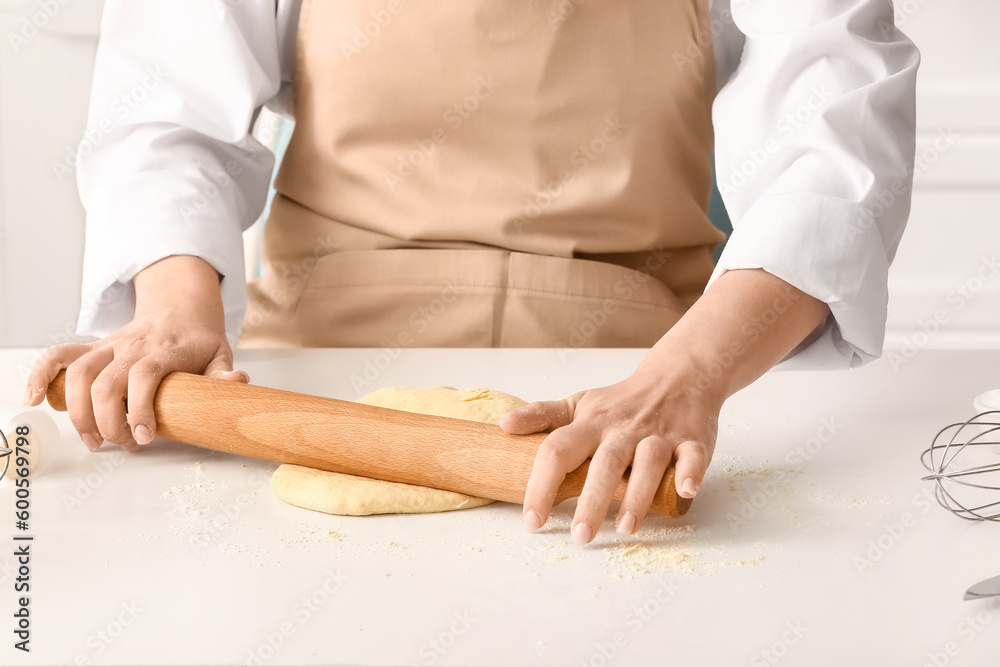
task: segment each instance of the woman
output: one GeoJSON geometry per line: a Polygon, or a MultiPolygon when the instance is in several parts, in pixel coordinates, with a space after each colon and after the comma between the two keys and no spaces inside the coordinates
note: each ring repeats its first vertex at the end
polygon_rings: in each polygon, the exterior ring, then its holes
{"type": "Polygon", "coordinates": [[[101,340],[52,348],[30,377],[26,401],[37,405],[58,369],[67,368],[67,400],[72,422],[91,450],[107,439],[133,451],[156,434],[151,400],[163,375],[182,370],[246,383],[246,374],[232,369],[231,344],[303,346],[381,346],[401,339],[414,346],[640,346],[652,349],[632,376],[614,385],[509,412],[500,425],[510,433],[551,432],[539,451],[525,497],[524,521],[533,530],[546,523],[557,487],[567,472],[593,458],[571,529],[578,543],[591,542],[629,465],[628,490],[614,523],[621,534],[635,533],[672,458],[679,495],[694,497],[711,459],[722,402],[783,359],[803,367],[853,367],[879,356],[885,323],[886,274],[908,214],[914,141],[915,47],[894,28],[891,5],[883,0],[822,0],[705,5],[704,0],[611,2],[604,0],[482,0],[450,6],[394,0],[205,2],[160,0],[137,6],[113,0],[107,3],[95,73],[90,126],[110,128],[79,165],[79,185],[89,215],[81,332],[101,340]],[[276,182],[277,195],[265,231],[265,276],[244,290],[240,234],[260,213],[274,159],[247,135],[258,108],[266,103],[296,117],[296,129],[276,182]],[[736,229],[714,272],[710,252],[722,238],[706,218],[714,132],[720,187],[736,229]],[[156,85],[122,108],[120,96],[152,71],[156,85]]]}

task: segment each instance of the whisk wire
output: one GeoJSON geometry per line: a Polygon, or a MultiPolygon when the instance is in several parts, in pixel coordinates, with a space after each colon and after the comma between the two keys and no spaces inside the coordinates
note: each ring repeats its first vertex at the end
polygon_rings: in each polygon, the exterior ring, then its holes
{"type": "Polygon", "coordinates": [[[930,473],[921,479],[935,482],[935,498],[940,505],[963,519],[974,521],[1000,521],[1000,500],[976,505],[961,501],[955,495],[960,487],[1000,491],[1000,483],[973,482],[970,478],[1000,472],[1000,461],[984,464],[961,467],[956,464],[959,457],[981,447],[1000,447],[1000,409],[977,414],[967,421],[947,425],[936,434],[929,447],[922,452],[920,458],[922,464],[930,473]],[[981,429],[975,433],[970,432],[976,428],[981,429]]]}

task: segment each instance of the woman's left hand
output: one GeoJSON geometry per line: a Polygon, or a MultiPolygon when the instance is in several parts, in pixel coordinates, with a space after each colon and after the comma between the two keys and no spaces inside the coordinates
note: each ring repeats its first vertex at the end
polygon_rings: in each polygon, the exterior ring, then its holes
{"type": "Polygon", "coordinates": [[[696,494],[713,455],[723,397],[693,389],[696,370],[675,372],[669,377],[647,357],[633,375],[611,386],[581,392],[563,400],[532,403],[504,415],[499,423],[507,433],[524,434],[551,431],[538,450],[526,492],[523,511],[525,525],[535,531],[547,522],[557,490],[567,474],[591,458],[589,470],[573,521],[572,532],[573,540],[584,545],[593,539],[607,514],[613,495],[628,466],[632,465],[626,492],[614,523],[619,533],[630,536],[640,527],[671,460],[676,458],[675,482],[679,496],[690,498],[696,494]]]}

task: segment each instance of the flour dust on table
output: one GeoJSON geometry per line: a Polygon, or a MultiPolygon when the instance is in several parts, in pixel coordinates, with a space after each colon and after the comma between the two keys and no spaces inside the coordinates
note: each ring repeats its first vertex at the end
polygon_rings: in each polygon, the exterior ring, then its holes
{"type": "MultiPolygon", "coordinates": [[[[283,463],[272,475],[272,489],[279,499],[291,505],[335,515],[409,514],[442,512],[480,507],[495,501],[443,490],[326,471],[283,463]]],[[[358,403],[405,411],[496,424],[504,413],[522,407],[527,402],[502,392],[484,389],[460,390],[449,387],[410,388],[406,387],[388,387],[373,392],[359,399],[358,403]]]]}

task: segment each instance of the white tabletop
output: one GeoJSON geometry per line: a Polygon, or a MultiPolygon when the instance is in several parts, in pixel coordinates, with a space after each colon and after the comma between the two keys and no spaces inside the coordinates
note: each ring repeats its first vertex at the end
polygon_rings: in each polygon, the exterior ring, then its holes
{"type": "MultiPolygon", "coordinates": [[[[62,441],[46,444],[46,466],[32,486],[31,653],[16,651],[10,629],[14,603],[14,493],[9,483],[0,493],[0,616],[0,664],[382,664],[741,665],[995,665],[1000,654],[1000,604],[961,601],[967,586],[1000,573],[1000,525],[961,521],[934,504],[918,456],[940,427],[971,416],[973,397],[1000,384],[1000,352],[923,352],[896,369],[886,359],[854,372],[773,373],[731,399],[722,415],[716,459],[691,511],[681,519],[652,518],[636,539],[619,540],[607,521],[592,546],[573,545],[567,531],[574,500],[557,507],[551,529],[535,535],[521,529],[519,506],[500,503],[470,511],[418,516],[333,517],[285,505],[272,496],[268,479],[275,465],[161,441],[132,456],[110,445],[93,455],[80,443],[64,414],[57,415],[62,441]]],[[[554,350],[410,350],[394,358],[379,350],[242,351],[236,358],[255,383],[350,400],[385,385],[491,387],[531,400],[559,397],[626,377],[643,355],[637,350],[582,350],[564,357],[554,350]]],[[[19,402],[33,350],[0,351],[0,402],[19,402]]]]}

